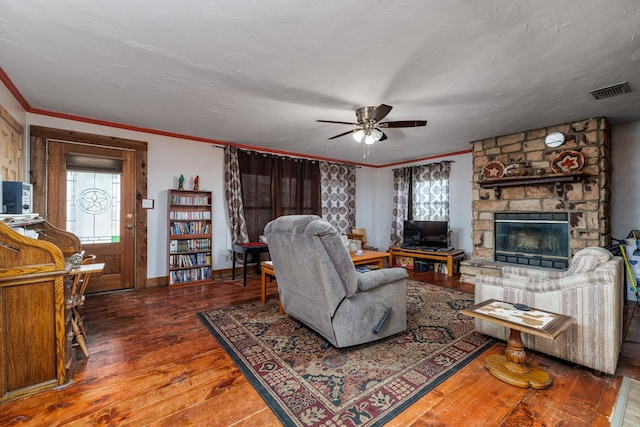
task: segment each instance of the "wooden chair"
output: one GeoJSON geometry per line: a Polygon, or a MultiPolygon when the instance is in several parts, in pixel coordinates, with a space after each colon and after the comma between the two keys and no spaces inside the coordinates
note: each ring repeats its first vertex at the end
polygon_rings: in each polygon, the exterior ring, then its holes
{"type": "Polygon", "coordinates": [[[365,250],[367,241],[366,230],[365,228],[352,228],[352,232],[348,234],[348,239],[359,240],[361,243],[361,248],[359,248],[365,250]]]}
{"type": "MultiPolygon", "coordinates": [[[[86,333],[83,321],[79,311],[79,309],[83,306],[85,299],[84,293],[88,285],[91,273],[85,273],[83,274],[76,274],[73,278],[70,291],[70,295],[65,306],[71,311],[71,319],[70,319],[75,341],[86,357],[90,356],[85,341],[86,333]]],[[[94,264],[97,257],[95,255],[87,255],[82,260],[81,265],[94,264]]]]}

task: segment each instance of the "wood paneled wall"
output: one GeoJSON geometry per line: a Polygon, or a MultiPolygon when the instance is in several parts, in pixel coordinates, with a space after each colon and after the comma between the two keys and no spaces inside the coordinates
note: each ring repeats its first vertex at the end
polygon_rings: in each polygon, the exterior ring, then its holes
{"type": "Polygon", "coordinates": [[[23,136],[24,132],[22,126],[8,113],[6,109],[0,106],[0,174],[5,181],[24,181],[23,136]]]}

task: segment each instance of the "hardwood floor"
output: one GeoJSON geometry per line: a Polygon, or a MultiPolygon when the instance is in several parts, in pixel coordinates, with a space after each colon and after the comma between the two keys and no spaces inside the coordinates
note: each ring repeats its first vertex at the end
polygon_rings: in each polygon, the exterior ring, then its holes
{"type": "MultiPolygon", "coordinates": [[[[89,425],[230,426],[277,426],[281,424],[266,404],[194,314],[200,311],[260,299],[259,277],[251,276],[245,289],[241,280],[217,280],[212,284],[175,289],[159,288],[88,295],[83,311],[87,328],[90,358],[80,359],[72,384],[59,390],[48,390],[32,396],[0,404],[0,425],[54,426],[59,425],[85,426],[89,425]]],[[[608,426],[623,375],[640,380],[640,314],[633,304],[628,304],[625,324],[630,325],[622,351],[617,376],[597,375],[590,370],[528,351],[529,361],[549,371],[555,383],[548,390],[527,390],[507,385],[492,377],[483,366],[484,355],[502,352],[506,344],[498,343],[399,415],[388,426],[506,426],[541,425],[608,426]]],[[[441,274],[411,272],[415,279],[472,292],[473,287],[441,274]]],[[[269,287],[268,295],[275,295],[274,287],[269,287]]]]}

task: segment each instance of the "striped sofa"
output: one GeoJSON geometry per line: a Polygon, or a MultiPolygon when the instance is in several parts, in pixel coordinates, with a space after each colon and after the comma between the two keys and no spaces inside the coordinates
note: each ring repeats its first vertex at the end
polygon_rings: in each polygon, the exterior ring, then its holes
{"type": "MultiPolygon", "coordinates": [[[[475,303],[493,299],[514,303],[522,303],[539,309],[568,315],[574,318],[572,325],[554,340],[523,334],[524,347],[553,356],[609,374],[614,375],[623,338],[624,271],[622,258],[613,256],[609,251],[598,247],[588,247],[577,252],[568,271],[554,271],[514,266],[504,266],[501,277],[479,275],[475,277],[475,303]]],[[[489,322],[476,319],[476,327],[478,331],[506,341],[508,334],[507,328],[489,322]]]]}

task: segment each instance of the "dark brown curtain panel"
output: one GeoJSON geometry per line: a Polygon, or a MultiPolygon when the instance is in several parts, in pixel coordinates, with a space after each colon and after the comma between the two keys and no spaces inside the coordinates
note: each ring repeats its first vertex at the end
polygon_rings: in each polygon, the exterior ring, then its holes
{"type": "Polygon", "coordinates": [[[241,178],[245,220],[250,241],[257,241],[269,221],[283,215],[300,214],[321,214],[320,197],[320,175],[318,162],[309,160],[278,156],[240,150],[238,150],[238,160],[241,178]]]}

